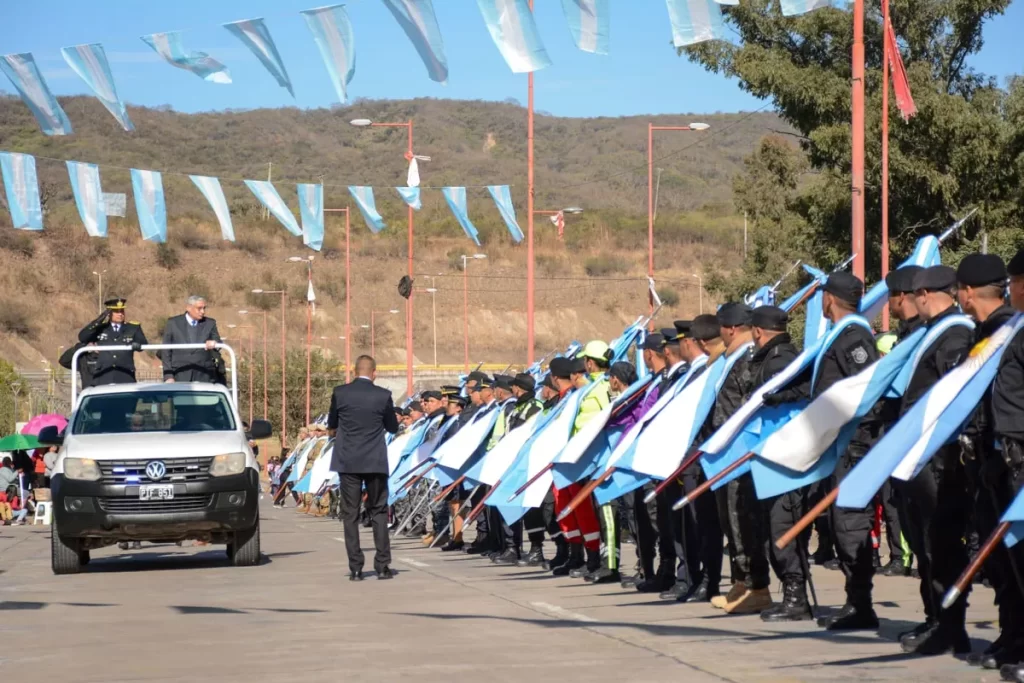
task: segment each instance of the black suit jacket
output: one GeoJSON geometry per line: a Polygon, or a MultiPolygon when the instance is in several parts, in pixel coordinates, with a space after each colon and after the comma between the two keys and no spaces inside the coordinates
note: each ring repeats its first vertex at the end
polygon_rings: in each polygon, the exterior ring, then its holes
{"type": "Polygon", "coordinates": [[[398,429],[398,423],[390,390],[376,386],[370,379],[358,378],[347,384],[338,386],[333,391],[327,428],[337,431],[335,448],[332,453],[332,470],[340,473],[359,474],[385,474],[389,472],[385,439],[385,431],[394,434],[398,429]]]}
{"type": "MultiPolygon", "coordinates": [[[[180,382],[217,382],[216,362],[219,352],[200,349],[198,350],[162,350],[161,355],[163,363],[163,372],[165,379],[171,377],[180,382]]],[[[205,318],[192,328],[187,321],[185,313],[167,320],[163,338],[163,344],[204,343],[209,340],[221,341],[215,320],[209,317],[205,318]]]]}

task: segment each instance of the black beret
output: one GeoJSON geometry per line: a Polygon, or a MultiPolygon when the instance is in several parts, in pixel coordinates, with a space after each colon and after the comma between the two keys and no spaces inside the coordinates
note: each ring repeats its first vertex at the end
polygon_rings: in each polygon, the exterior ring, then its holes
{"type": "Polygon", "coordinates": [[[494,387],[497,388],[503,389],[510,392],[512,388],[512,384],[514,377],[507,375],[495,375],[494,383],[494,387]]]}
{"type": "Polygon", "coordinates": [[[737,302],[729,302],[722,305],[717,314],[717,318],[720,326],[727,327],[747,326],[751,325],[752,309],[745,304],[737,302]]]}
{"type": "Polygon", "coordinates": [[[564,357],[557,357],[552,359],[549,365],[550,374],[554,377],[566,379],[569,378],[572,372],[573,361],[564,357]]]}
{"type": "Polygon", "coordinates": [[[641,349],[644,350],[661,351],[665,342],[664,336],[659,333],[651,333],[646,336],[643,343],[641,345],[641,349]]]}
{"type": "Polygon", "coordinates": [[[711,314],[703,314],[696,317],[691,325],[690,336],[699,341],[709,341],[721,336],[720,329],[720,325],[716,316],[711,314]]]}
{"type": "Polygon", "coordinates": [[[992,284],[1003,284],[1008,276],[1006,267],[1002,259],[998,255],[990,254],[973,253],[966,256],[960,263],[956,272],[956,281],[966,286],[977,287],[992,284]]]}
{"type": "Polygon", "coordinates": [[[956,285],[956,271],[948,266],[938,265],[923,269],[914,276],[913,284],[914,290],[939,291],[946,290],[956,285]]]}
{"type": "Polygon", "coordinates": [[[859,304],[864,291],[864,285],[862,280],[851,274],[844,271],[838,271],[830,274],[823,288],[824,291],[851,305],[856,306],[859,304]]]}
{"type": "Polygon", "coordinates": [[[571,362],[571,373],[586,373],[586,368],[584,359],[579,357],[575,357],[571,362]]]}
{"type": "Polygon", "coordinates": [[[629,386],[636,382],[638,378],[636,370],[632,364],[624,361],[620,361],[612,364],[609,369],[609,376],[616,378],[625,385],[629,386]]]}
{"type": "Polygon", "coordinates": [[[786,311],[776,306],[770,306],[766,305],[755,308],[752,314],[752,326],[771,331],[785,331],[788,323],[788,315],[786,311]]]}
{"type": "Polygon", "coordinates": [[[689,335],[693,320],[678,320],[673,322],[678,338],[680,339],[689,335]]]}
{"type": "Polygon", "coordinates": [[[513,386],[517,386],[526,391],[531,392],[535,390],[536,385],[536,381],[534,377],[527,373],[518,373],[514,378],[512,382],[513,386]]]}
{"type": "Polygon", "coordinates": [[[422,400],[431,399],[438,400],[442,400],[443,396],[441,392],[433,390],[429,390],[427,391],[421,392],[420,396],[422,400]]]}
{"type": "Polygon", "coordinates": [[[473,371],[467,376],[467,381],[483,381],[489,377],[485,373],[478,371],[473,371]]]}
{"type": "Polygon", "coordinates": [[[422,404],[418,401],[413,401],[409,404],[408,409],[410,412],[415,411],[420,412],[424,412],[422,404]]]}
{"type": "Polygon", "coordinates": [[[1009,262],[1007,265],[1007,271],[1010,276],[1015,276],[1024,275],[1024,249],[1020,249],[1009,262]]]}
{"type": "Polygon", "coordinates": [[[913,277],[924,268],[914,265],[909,265],[889,272],[886,276],[885,280],[890,296],[901,294],[913,293],[913,277]]]}
{"type": "Polygon", "coordinates": [[[678,336],[674,327],[672,328],[660,328],[660,333],[663,338],[663,345],[673,344],[674,345],[678,343],[678,336]]]}

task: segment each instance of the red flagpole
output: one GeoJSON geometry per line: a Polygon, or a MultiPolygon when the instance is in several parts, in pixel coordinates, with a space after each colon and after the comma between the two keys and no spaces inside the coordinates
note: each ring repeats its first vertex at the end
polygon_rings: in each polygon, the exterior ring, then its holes
{"type": "Polygon", "coordinates": [[[864,73],[865,64],[864,51],[864,0],[855,0],[853,16],[852,79],[852,137],[852,175],[851,218],[852,240],[851,249],[855,255],[852,273],[863,280],[865,276],[865,208],[864,185],[865,151],[864,124],[864,98],[865,94],[864,73]]]}
{"type": "MultiPolygon", "coordinates": [[[[535,313],[534,250],[534,75],[532,71],[528,75],[527,132],[527,309],[527,319],[526,324],[527,330],[527,365],[531,365],[534,361],[535,324],[534,317],[535,313]]],[[[533,0],[529,0],[529,7],[532,14],[534,4],[533,0]]]]}
{"type": "MultiPolygon", "coordinates": [[[[889,42],[886,34],[889,23],[889,0],[881,0],[883,19],[883,48],[881,129],[882,133],[881,187],[881,276],[883,280],[889,270],[889,132],[888,128],[889,110],[889,42]]],[[[890,326],[889,313],[888,307],[883,307],[882,316],[882,329],[887,332],[890,326]]]]}

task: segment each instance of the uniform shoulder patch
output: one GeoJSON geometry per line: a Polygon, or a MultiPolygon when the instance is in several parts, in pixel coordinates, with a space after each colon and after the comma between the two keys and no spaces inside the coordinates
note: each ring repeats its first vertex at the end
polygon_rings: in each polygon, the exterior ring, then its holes
{"type": "Polygon", "coordinates": [[[859,365],[866,363],[869,357],[866,349],[860,345],[851,350],[850,355],[852,360],[859,365]]]}

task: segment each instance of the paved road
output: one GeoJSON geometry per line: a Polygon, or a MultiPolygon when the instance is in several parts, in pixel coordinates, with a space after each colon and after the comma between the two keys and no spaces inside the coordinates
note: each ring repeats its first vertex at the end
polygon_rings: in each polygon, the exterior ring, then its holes
{"type": "MultiPolygon", "coordinates": [[[[395,541],[395,581],[351,583],[345,580],[347,568],[339,523],[265,507],[262,566],[251,568],[227,568],[222,547],[150,546],[124,553],[114,548],[96,552],[85,574],[55,578],[49,569],[49,532],[44,526],[0,529],[0,671],[22,671],[26,680],[98,681],[339,681],[543,681],[744,681],[999,681],[998,672],[981,672],[949,657],[910,658],[899,653],[894,634],[921,618],[916,580],[879,577],[876,592],[882,633],[828,635],[810,623],[765,626],[757,617],[728,616],[707,606],[668,603],[614,586],[595,586],[526,569],[496,567],[483,559],[423,549],[416,540],[395,541]]],[[[981,589],[973,596],[970,630],[978,649],[995,637],[991,590],[981,589]]],[[[824,605],[839,605],[842,594],[841,574],[817,569],[818,596],[824,605]]]]}

